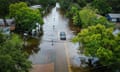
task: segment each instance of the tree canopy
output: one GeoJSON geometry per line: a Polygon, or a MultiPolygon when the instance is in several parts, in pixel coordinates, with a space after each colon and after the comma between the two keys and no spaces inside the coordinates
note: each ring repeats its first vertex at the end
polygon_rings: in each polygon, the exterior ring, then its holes
{"type": "Polygon", "coordinates": [[[120,1],[120,0],[108,0],[108,4],[111,6],[112,10],[112,12],[116,12],[120,13],[120,3],[119,5],[120,1]]]}
{"type": "Polygon", "coordinates": [[[22,31],[22,32],[26,31],[30,31],[35,27],[36,23],[40,23],[38,24],[43,25],[43,20],[39,10],[37,9],[32,9],[28,7],[26,3],[22,2],[18,3],[12,4],[10,6],[10,16],[15,18],[16,26],[16,30],[18,31],[22,31]]]}
{"type": "Polygon", "coordinates": [[[25,53],[22,49],[23,45],[21,44],[23,43],[21,39],[18,37],[20,36],[14,35],[10,38],[12,39],[6,39],[2,44],[1,46],[0,44],[0,72],[28,72],[29,70],[30,67],[31,69],[31,63],[32,62],[28,61],[28,57],[27,53],[25,53]]]}
{"type": "Polygon", "coordinates": [[[100,61],[102,65],[109,65],[113,64],[118,63],[120,62],[120,53],[119,55],[120,51],[120,34],[116,35],[113,35],[113,28],[106,28],[104,25],[98,24],[95,26],[89,26],[88,28],[82,29],[80,33],[79,32],[77,36],[73,38],[73,42],[80,42],[84,45],[81,46],[84,48],[84,53],[88,56],[96,57],[99,58],[100,61]]]}
{"type": "Polygon", "coordinates": [[[5,17],[5,16],[9,14],[9,6],[11,2],[8,0],[0,0],[0,19],[1,17],[4,21],[4,24],[7,25],[7,23],[5,17]]]}
{"type": "Polygon", "coordinates": [[[9,13],[9,9],[10,1],[8,0],[0,0],[0,17],[4,17],[9,13]]]}
{"type": "Polygon", "coordinates": [[[9,13],[9,8],[10,4],[22,1],[29,1],[27,0],[0,0],[0,18],[3,18],[5,25],[7,25],[6,18],[7,15],[8,17],[9,13]]]}
{"type": "Polygon", "coordinates": [[[65,11],[69,10],[71,2],[71,0],[59,0],[59,2],[62,10],[63,9],[65,11]]]}
{"type": "Polygon", "coordinates": [[[2,34],[2,32],[0,32],[0,44],[1,46],[4,42],[6,38],[5,35],[2,34]]]}
{"type": "Polygon", "coordinates": [[[89,7],[86,7],[81,10],[79,11],[75,11],[77,12],[76,15],[73,16],[73,23],[76,25],[81,27],[82,28],[87,28],[89,26],[96,25],[100,23],[101,24],[105,25],[107,27],[111,27],[112,25],[106,18],[97,14],[97,10],[93,9],[89,7]]]}
{"type": "Polygon", "coordinates": [[[37,2],[41,4],[43,7],[55,5],[56,1],[57,0],[37,0],[37,2]]]}
{"type": "Polygon", "coordinates": [[[111,8],[112,9],[110,5],[107,3],[109,1],[105,0],[94,0],[91,4],[91,6],[95,8],[96,9],[98,9],[100,14],[104,15],[108,13],[109,12],[111,12],[111,8]]]}

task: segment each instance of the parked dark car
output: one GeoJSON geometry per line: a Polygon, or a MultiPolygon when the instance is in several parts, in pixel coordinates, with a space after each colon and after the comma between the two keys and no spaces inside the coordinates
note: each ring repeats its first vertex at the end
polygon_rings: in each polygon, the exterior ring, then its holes
{"type": "Polygon", "coordinates": [[[66,40],[66,36],[65,32],[60,32],[60,40],[66,40]]]}

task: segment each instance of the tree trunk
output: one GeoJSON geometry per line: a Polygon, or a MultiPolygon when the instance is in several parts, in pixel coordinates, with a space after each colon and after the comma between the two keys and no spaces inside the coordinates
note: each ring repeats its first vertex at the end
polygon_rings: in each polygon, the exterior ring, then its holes
{"type": "Polygon", "coordinates": [[[3,17],[3,21],[5,26],[8,26],[7,22],[5,18],[6,17],[3,17]]]}

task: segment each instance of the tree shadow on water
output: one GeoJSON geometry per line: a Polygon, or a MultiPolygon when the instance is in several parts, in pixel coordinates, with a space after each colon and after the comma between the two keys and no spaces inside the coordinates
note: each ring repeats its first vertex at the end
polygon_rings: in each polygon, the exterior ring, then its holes
{"type": "Polygon", "coordinates": [[[40,46],[40,42],[41,38],[40,40],[35,38],[31,38],[31,36],[28,40],[27,38],[27,44],[24,48],[24,52],[25,51],[30,55],[35,54],[33,53],[38,53],[40,49],[39,44],[40,46]]]}

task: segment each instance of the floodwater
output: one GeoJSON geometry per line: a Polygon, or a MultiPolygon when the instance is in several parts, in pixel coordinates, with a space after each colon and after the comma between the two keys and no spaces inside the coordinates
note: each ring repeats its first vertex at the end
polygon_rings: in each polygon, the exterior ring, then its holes
{"type": "Polygon", "coordinates": [[[80,58],[85,57],[84,55],[80,54],[79,53],[78,49],[79,45],[78,43],[74,44],[71,41],[71,40],[74,36],[73,32],[75,31],[72,31],[70,26],[69,23],[69,19],[65,17],[65,15],[61,13],[59,4],[57,3],[56,2],[56,7],[52,8],[51,12],[46,16],[44,18],[43,32],[44,32],[42,37],[38,40],[40,41],[35,40],[31,41],[34,43],[32,44],[36,43],[37,41],[37,45],[35,44],[35,48],[33,45],[32,47],[34,48],[29,47],[27,48],[29,53],[30,54],[29,59],[34,65],[37,64],[43,65],[44,64],[52,64],[50,63],[54,64],[54,72],[69,72],[67,65],[70,64],[71,67],[71,70],[74,72],[80,72],[80,71],[82,72],[80,67],[82,63],[80,59],[80,58]],[[60,32],[65,32],[66,34],[66,38],[68,38],[64,41],[60,40],[59,32],[60,34],[60,32]],[[68,52],[68,55],[66,55],[66,52],[68,52]],[[69,61],[65,60],[68,59],[69,61]],[[32,49],[34,50],[31,50],[32,49]],[[70,63],[69,62],[70,60],[70,63]]]}
{"type": "MultiPolygon", "coordinates": [[[[50,67],[51,65],[52,71],[47,70],[47,71],[52,72],[70,72],[69,68],[68,70],[68,65],[69,65],[72,72],[89,72],[90,66],[88,69],[88,57],[86,57],[83,53],[82,55],[82,50],[78,51],[79,43],[74,44],[74,43],[71,42],[71,39],[75,36],[74,34],[74,30],[78,31],[77,32],[81,31],[77,28],[73,27],[73,25],[71,25],[71,21],[67,18],[65,16],[61,10],[60,11],[60,7],[58,3],[56,3],[56,5],[50,12],[50,13],[45,16],[44,17],[43,34],[40,38],[36,39],[33,39],[27,40],[32,42],[32,44],[26,48],[26,51],[30,54],[29,59],[32,63],[34,65],[39,65],[41,68],[41,65],[44,65],[45,70],[48,66],[49,65],[50,67]],[[59,32],[65,32],[66,34],[66,38],[68,38],[64,41],[60,40],[59,32]],[[46,64],[47,66],[45,66],[46,64]]],[[[94,59],[92,62],[93,63],[99,59],[95,58],[94,59]]],[[[116,33],[119,31],[117,30],[115,33],[116,33]]],[[[41,72],[43,71],[38,71],[41,72]]],[[[105,70],[104,72],[106,72],[105,70]]]]}

